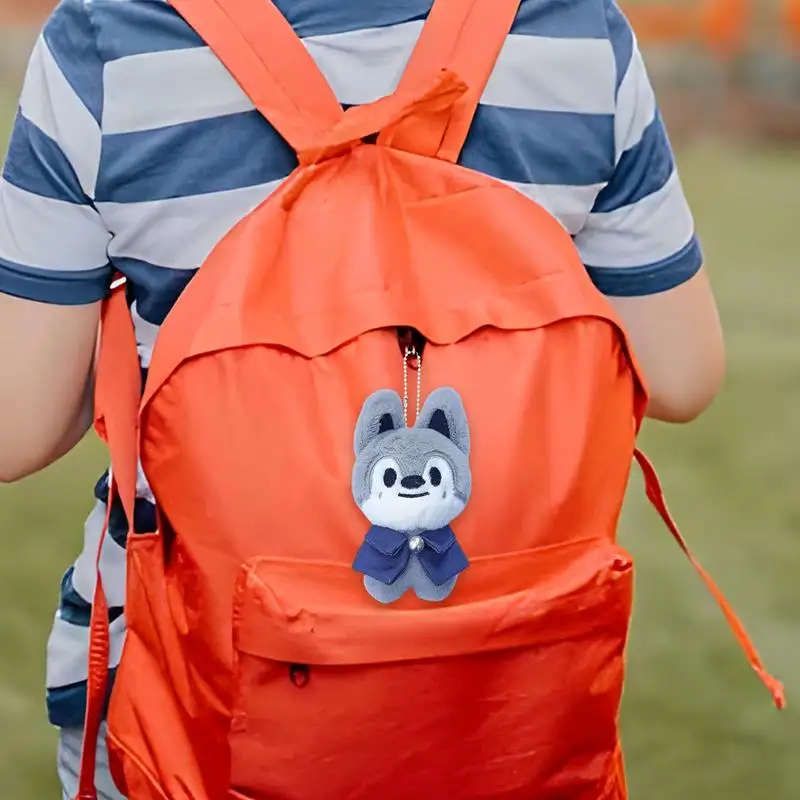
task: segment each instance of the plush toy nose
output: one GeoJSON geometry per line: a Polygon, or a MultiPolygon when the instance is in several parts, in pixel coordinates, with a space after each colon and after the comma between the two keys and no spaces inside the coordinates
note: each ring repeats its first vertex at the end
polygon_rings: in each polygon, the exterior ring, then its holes
{"type": "Polygon", "coordinates": [[[424,485],[425,481],[423,477],[419,475],[412,475],[404,477],[401,481],[401,484],[404,489],[413,490],[418,489],[424,485]]]}

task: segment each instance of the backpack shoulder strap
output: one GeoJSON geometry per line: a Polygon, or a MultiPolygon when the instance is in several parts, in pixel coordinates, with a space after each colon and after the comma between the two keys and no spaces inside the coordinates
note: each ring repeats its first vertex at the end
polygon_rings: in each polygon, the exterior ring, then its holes
{"type": "Polygon", "coordinates": [[[296,151],[304,150],[323,133],[340,121],[344,113],[332,90],[311,56],[284,16],[271,0],[169,0],[170,4],[212,49],[257,108],[296,151]]]}
{"type": "MultiPolygon", "coordinates": [[[[332,90],[302,42],[272,0],[169,0],[170,4],[207,43],[263,115],[297,152],[313,150],[324,136],[343,121],[345,113],[332,90]]],[[[414,97],[434,85],[443,72],[457,77],[468,88],[457,102],[440,109],[421,108],[418,113],[401,114],[401,120],[385,128],[378,140],[383,144],[453,162],[457,161],[481,97],[522,0],[436,0],[396,93],[398,100],[414,97]]]]}
{"type": "Polygon", "coordinates": [[[745,628],[718,586],[692,553],[669,510],[658,476],[652,464],[642,451],[635,449],[634,456],[641,469],[643,474],[647,498],[660,516],[680,548],[703,581],[718,605],[753,669],[770,692],[776,707],[780,710],[784,709],[786,704],[785,690],[783,684],[769,673],[745,628]]]}
{"type": "Polygon", "coordinates": [[[519,9],[521,0],[435,0],[431,11],[397,91],[409,90],[413,87],[428,84],[443,70],[453,73],[467,85],[468,90],[456,103],[435,115],[411,115],[385,131],[378,141],[396,148],[453,162],[459,157],[484,90],[519,9]]]}

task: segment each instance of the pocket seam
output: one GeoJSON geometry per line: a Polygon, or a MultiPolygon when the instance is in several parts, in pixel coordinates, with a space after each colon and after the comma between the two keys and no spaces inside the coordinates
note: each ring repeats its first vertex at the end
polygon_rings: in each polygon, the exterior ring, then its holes
{"type": "Polygon", "coordinates": [[[620,626],[629,627],[629,615],[618,614],[618,607],[632,596],[633,561],[623,549],[613,545],[597,571],[577,588],[553,598],[537,597],[535,587],[489,599],[428,609],[398,610],[343,604],[341,608],[312,611],[289,603],[286,612],[270,611],[266,604],[273,597],[281,602],[281,593],[271,587],[257,565],[277,564],[277,560],[249,562],[242,566],[234,600],[232,621],[235,652],[271,661],[336,666],[397,663],[499,652],[517,647],[547,646],[567,638],[581,639],[592,635],[607,625],[607,620],[600,619],[590,625],[574,625],[556,636],[537,632],[543,623],[552,628],[552,620],[567,616],[576,603],[584,599],[587,608],[612,610],[620,626]],[[385,648],[392,642],[386,639],[391,632],[394,643],[401,641],[409,625],[420,631],[423,616],[436,623],[437,631],[428,630],[423,641],[418,635],[413,653],[398,645],[379,660],[359,654],[358,646],[361,641],[383,642],[385,648]],[[350,642],[345,654],[332,660],[319,658],[318,651],[326,645],[345,647],[345,640],[350,642]],[[448,625],[458,626],[460,641],[442,635],[448,625]],[[255,579],[263,587],[264,597],[249,579],[255,579]],[[348,636],[337,636],[337,626],[350,632],[348,636]],[[351,635],[359,627],[363,635],[351,635]]]}

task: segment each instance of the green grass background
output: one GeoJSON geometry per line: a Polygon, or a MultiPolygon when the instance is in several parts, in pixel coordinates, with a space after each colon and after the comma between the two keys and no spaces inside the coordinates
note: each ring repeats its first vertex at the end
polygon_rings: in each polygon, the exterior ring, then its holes
{"type": "MultiPolygon", "coordinates": [[[[679,159],[717,291],[729,343],[729,380],[718,402],[700,421],[684,428],[649,425],[642,442],[660,470],[674,512],[701,560],[713,572],[749,627],[770,666],[786,681],[791,705],[782,715],[772,709],[768,695],[752,674],[715,605],[658,520],[642,500],[638,475],[633,479],[622,539],[638,559],[638,586],[623,729],[634,800],[798,800],[800,796],[800,714],[793,702],[800,694],[800,316],[798,188],[800,184],[800,151],[740,147],[712,141],[679,151],[679,159]]],[[[44,717],[44,649],[62,572],[78,552],[92,485],[104,464],[103,452],[90,440],[60,464],[19,485],[0,490],[0,800],[42,800],[59,797],[54,775],[54,736],[44,717]]],[[[12,115],[11,96],[0,93],[0,152],[12,115]]]]}

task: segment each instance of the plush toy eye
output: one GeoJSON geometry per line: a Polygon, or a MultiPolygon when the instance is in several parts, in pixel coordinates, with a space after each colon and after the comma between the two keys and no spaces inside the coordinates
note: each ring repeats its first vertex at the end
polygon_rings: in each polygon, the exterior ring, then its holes
{"type": "Polygon", "coordinates": [[[438,467],[433,466],[430,470],[429,479],[431,483],[434,487],[438,487],[442,481],[442,474],[438,467]]]}
{"type": "Polygon", "coordinates": [[[387,488],[391,488],[396,483],[397,479],[397,473],[395,469],[391,468],[387,468],[384,472],[383,477],[383,482],[387,488]]]}

